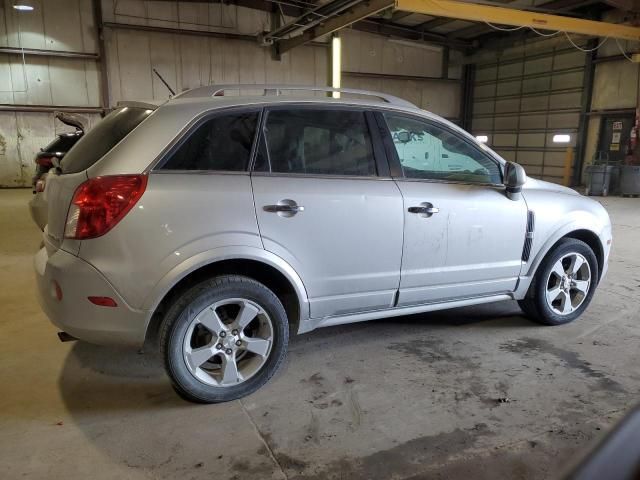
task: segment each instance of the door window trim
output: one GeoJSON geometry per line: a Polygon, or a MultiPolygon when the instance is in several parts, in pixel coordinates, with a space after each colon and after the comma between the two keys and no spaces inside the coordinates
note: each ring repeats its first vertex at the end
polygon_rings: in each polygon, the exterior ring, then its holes
{"type": "Polygon", "coordinates": [[[405,112],[386,110],[375,110],[375,117],[380,127],[380,133],[383,139],[385,149],[389,162],[392,179],[400,181],[412,181],[434,183],[460,184],[478,186],[504,187],[504,176],[503,165],[491,156],[484,152],[476,145],[459,133],[442,123],[430,118],[422,117],[405,112]],[[476,151],[489,160],[497,165],[501,178],[501,183],[483,182],[473,182],[457,180],[432,179],[424,178],[410,178],[405,176],[402,167],[400,160],[391,135],[389,127],[384,117],[384,112],[412,120],[429,124],[455,135],[476,151]]]}
{"type": "Polygon", "coordinates": [[[241,106],[212,110],[205,112],[194,119],[182,129],[152,164],[145,171],[154,174],[223,174],[246,175],[250,174],[251,169],[257,148],[257,140],[259,136],[259,128],[262,123],[262,119],[264,115],[264,107],[248,106],[241,106]],[[256,130],[253,137],[252,144],[247,165],[244,170],[223,170],[201,169],[194,170],[176,169],[169,169],[163,170],[164,165],[168,162],[171,157],[195,132],[200,127],[208,121],[217,117],[232,114],[240,114],[242,113],[257,113],[256,130]]]}
{"type": "Polygon", "coordinates": [[[390,167],[376,119],[373,113],[368,107],[338,104],[289,103],[285,104],[278,104],[265,106],[260,119],[258,138],[254,145],[254,149],[250,166],[251,175],[259,176],[280,177],[309,178],[336,179],[361,180],[391,180],[390,167]],[[289,172],[272,172],[266,142],[264,129],[270,111],[277,111],[279,110],[326,110],[337,111],[342,110],[360,112],[364,114],[368,133],[370,138],[376,171],[376,175],[344,175],[312,174],[289,172]],[[255,171],[255,165],[258,149],[264,145],[270,171],[255,171]]]}

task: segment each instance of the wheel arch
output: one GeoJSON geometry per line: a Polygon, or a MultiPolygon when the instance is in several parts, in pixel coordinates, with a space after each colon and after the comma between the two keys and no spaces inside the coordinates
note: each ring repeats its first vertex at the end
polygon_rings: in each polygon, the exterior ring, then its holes
{"type": "Polygon", "coordinates": [[[528,293],[536,273],[542,262],[553,248],[557,246],[559,242],[567,238],[571,238],[583,241],[591,248],[595,255],[598,263],[598,282],[602,276],[605,256],[604,247],[597,233],[583,226],[577,226],[567,226],[556,233],[537,253],[533,261],[529,264],[527,272],[525,277],[521,277],[521,281],[515,293],[515,298],[518,299],[524,298],[528,293]]]}
{"type": "Polygon", "coordinates": [[[289,320],[292,332],[299,332],[301,323],[309,318],[309,305],[305,287],[297,273],[283,260],[269,252],[251,247],[236,250],[232,248],[212,255],[208,253],[199,255],[182,263],[166,275],[149,298],[148,308],[151,313],[145,328],[145,342],[156,339],[167,306],[181,293],[193,285],[213,276],[228,274],[243,275],[262,283],[274,292],[283,304],[289,320]]]}

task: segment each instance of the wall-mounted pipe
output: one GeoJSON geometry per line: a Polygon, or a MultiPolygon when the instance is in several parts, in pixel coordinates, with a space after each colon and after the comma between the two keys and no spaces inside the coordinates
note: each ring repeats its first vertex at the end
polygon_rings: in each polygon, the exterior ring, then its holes
{"type": "Polygon", "coordinates": [[[100,55],[96,53],[52,50],[42,49],[37,49],[13,47],[0,47],[0,54],[11,54],[33,56],[58,57],[77,59],[99,60],[100,55]]]}
{"type": "Polygon", "coordinates": [[[101,114],[105,112],[105,109],[101,107],[64,106],[56,105],[55,106],[45,105],[35,105],[13,104],[0,104],[0,112],[26,112],[49,113],[59,112],[76,113],[96,113],[101,114]]]}
{"type": "Polygon", "coordinates": [[[196,36],[200,36],[241,40],[253,42],[257,42],[257,36],[253,35],[220,32],[200,30],[184,29],[168,27],[163,27],[143,25],[108,22],[104,22],[103,26],[107,28],[154,32],[196,36]]]}

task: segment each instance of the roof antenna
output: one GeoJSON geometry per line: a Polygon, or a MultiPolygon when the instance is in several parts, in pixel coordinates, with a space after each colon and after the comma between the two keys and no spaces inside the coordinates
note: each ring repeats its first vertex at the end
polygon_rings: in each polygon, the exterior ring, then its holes
{"type": "Polygon", "coordinates": [[[152,70],[158,77],[168,90],[170,91],[171,95],[171,96],[175,96],[175,92],[167,82],[155,68],[152,69],[152,70]]]}

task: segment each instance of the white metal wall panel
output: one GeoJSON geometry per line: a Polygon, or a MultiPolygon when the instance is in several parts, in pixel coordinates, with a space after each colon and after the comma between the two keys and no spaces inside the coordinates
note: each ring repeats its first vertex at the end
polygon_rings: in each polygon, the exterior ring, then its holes
{"type": "MultiPolygon", "coordinates": [[[[99,73],[96,61],[42,56],[23,56],[12,54],[0,54],[0,104],[50,105],[82,107],[99,105],[99,73]]],[[[97,49],[91,0],[46,0],[32,1],[35,10],[28,12],[19,12],[12,8],[14,1],[4,0],[0,4],[0,46],[7,47],[95,53],[97,49]]],[[[0,112],[0,186],[29,186],[34,167],[33,159],[37,151],[52,140],[57,132],[69,128],[55,121],[52,113],[22,112],[0,112]]],[[[99,115],[85,115],[92,124],[99,115]]]]}

